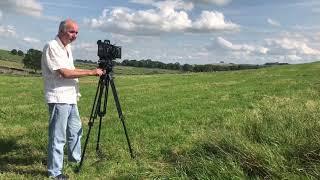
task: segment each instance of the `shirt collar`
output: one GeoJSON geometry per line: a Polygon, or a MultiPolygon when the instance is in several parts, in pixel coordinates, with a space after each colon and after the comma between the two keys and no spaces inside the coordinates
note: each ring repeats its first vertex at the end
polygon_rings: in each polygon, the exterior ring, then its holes
{"type": "Polygon", "coordinates": [[[57,35],[55,39],[62,48],[69,49],[70,45],[71,44],[69,44],[65,46],[63,44],[58,36],[57,35]]]}

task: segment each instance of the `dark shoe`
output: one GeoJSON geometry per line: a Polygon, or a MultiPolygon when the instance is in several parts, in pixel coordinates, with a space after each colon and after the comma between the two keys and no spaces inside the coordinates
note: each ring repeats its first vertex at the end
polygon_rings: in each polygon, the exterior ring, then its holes
{"type": "Polygon", "coordinates": [[[69,179],[69,176],[67,175],[61,174],[57,176],[53,179],[58,180],[65,180],[69,179]]]}

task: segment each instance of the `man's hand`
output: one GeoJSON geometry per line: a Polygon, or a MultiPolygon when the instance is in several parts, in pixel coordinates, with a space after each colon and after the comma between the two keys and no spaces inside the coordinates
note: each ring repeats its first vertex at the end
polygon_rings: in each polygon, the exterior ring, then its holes
{"type": "Polygon", "coordinates": [[[96,76],[100,76],[106,73],[102,70],[103,69],[97,68],[93,70],[92,70],[94,75],[96,76]]]}

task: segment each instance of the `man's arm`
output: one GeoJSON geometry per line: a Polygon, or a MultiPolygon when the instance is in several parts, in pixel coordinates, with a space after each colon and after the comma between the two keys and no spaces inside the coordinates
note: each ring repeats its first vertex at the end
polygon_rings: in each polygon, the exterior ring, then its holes
{"type": "Polygon", "coordinates": [[[90,70],[80,69],[76,69],[72,70],[70,69],[62,68],[57,70],[62,77],[65,78],[71,79],[72,78],[77,78],[87,76],[101,76],[103,74],[103,70],[98,68],[96,69],[90,70]]]}

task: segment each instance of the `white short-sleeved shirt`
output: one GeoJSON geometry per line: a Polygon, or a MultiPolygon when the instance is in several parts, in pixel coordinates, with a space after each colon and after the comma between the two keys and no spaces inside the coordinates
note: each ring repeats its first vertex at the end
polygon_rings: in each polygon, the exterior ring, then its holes
{"type": "Polygon", "coordinates": [[[49,41],[44,47],[41,61],[42,75],[44,79],[45,94],[45,98],[47,103],[59,103],[76,104],[77,100],[80,96],[78,85],[78,78],[71,79],[63,78],[57,70],[62,68],[71,69],[75,69],[70,45],[64,46],[60,40],[58,36],[53,40],[49,41]]]}

